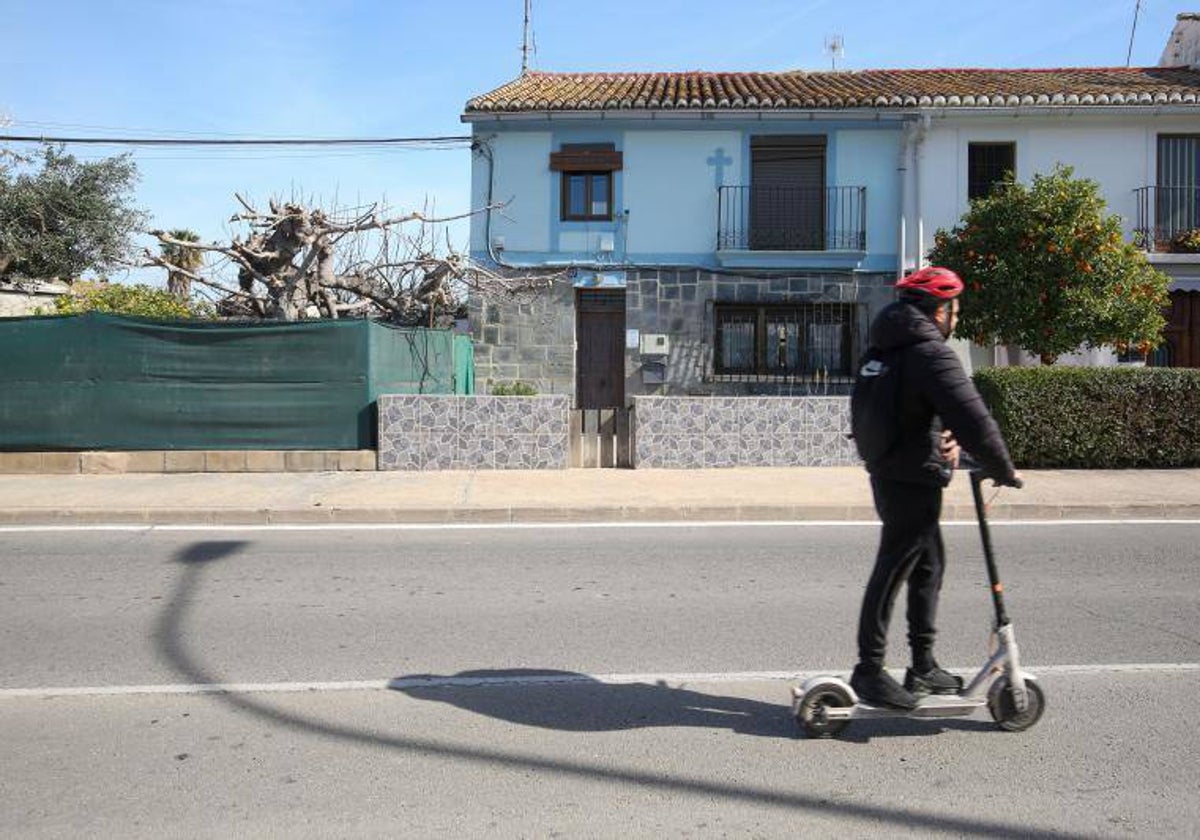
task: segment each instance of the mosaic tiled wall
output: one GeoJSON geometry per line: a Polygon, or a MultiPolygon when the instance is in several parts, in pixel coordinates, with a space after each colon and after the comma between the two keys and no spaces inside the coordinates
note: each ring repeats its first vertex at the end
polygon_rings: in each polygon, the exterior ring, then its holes
{"type": "Polygon", "coordinates": [[[635,397],[635,468],[697,468],[751,466],[831,466],[859,464],[852,440],[845,438],[849,430],[849,401],[848,397],[635,397]]]}
{"type": "Polygon", "coordinates": [[[544,469],[566,468],[568,462],[569,398],[565,395],[528,397],[399,395],[382,395],[378,401],[378,469],[383,470],[544,469]]]}

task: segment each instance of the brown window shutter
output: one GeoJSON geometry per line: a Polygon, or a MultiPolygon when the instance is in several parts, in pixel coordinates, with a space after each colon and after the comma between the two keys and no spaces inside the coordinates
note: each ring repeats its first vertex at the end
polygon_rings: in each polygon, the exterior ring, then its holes
{"type": "Polygon", "coordinates": [[[577,150],[550,153],[550,170],[564,172],[576,171],[607,172],[618,171],[623,168],[623,155],[621,151],[577,150]]]}

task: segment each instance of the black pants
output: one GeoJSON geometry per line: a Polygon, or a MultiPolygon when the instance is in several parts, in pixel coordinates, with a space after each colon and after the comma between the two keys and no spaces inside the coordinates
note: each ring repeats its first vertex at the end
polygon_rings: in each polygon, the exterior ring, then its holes
{"type": "Polygon", "coordinates": [[[937,606],[944,572],[944,550],[939,524],[943,491],[940,487],[872,478],[871,482],[875,506],[883,525],[876,562],[863,599],[858,635],[859,661],[868,666],[882,666],[893,604],[900,587],[907,579],[908,585],[907,617],[909,642],[912,649],[914,665],[920,670],[931,668],[937,606]]]}

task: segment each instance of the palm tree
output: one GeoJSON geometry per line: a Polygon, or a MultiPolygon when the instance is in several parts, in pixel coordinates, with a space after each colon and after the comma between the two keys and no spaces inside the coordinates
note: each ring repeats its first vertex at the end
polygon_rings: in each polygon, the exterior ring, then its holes
{"type": "MultiPolygon", "coordinates": [[[[190,297],[191,279],[186,272],[193,273],[203,266],[203,251],[180,245],[160,243],[163,260],[181,270],[168,270],[167,290],[180,300],[187,301],[190,297]]],[[[200,242],[200,236],[191,230],[178,229],[170,231],[168,235],[173,239],[186,242],[200,242]]]]}

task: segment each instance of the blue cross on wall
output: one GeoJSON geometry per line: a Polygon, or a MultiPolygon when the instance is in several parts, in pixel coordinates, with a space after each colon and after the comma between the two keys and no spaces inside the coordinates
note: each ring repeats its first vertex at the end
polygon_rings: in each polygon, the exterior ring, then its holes
{"type": "Polygon", "coordinates": [[[726,154],[722,146],[715,149],[714,154],[706,159],[707,164],[714,167],[714,178],[715,186],[719,188],[724,186],[724,167],[733,163],[733,159],[726,154]]]}

